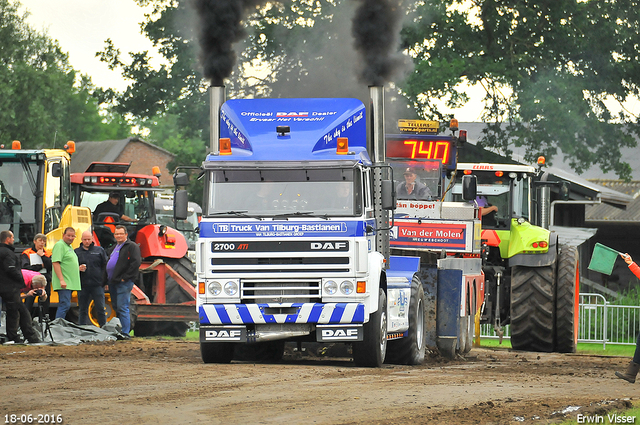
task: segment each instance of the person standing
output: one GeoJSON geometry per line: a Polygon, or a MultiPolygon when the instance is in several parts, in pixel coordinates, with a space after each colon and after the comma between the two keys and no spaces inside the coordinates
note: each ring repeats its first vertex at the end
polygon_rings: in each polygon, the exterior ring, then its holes
{"type": "Polygon", "coordinates": [[[104,288],[104,275],[107,262],[107,257],[103,248],[95,245],[92,232],[88,230],[82,233],[81,240],[81,244],[75,251],[80,265],[79,269],[82,289],[78,297],[79,309],[79,325],[85,325],[89,324],[89,306],[93,299],[99,327],[103,327],[106,322],[104,288]]]}
{"type": "Polygon", "coordinates": [[[111,303],[122,326],[122,333],[128,335],[131,329],[130,314],[129,308],[131,292],[135,283],[138,279],[141,257],[139,245],[128,239],[128,233],[126,227],[122,225],[117,225],[115,229],[114,236],[116,240],[116,245],[109,250],[109,259],[106,267],[109,290],[111,297],[111,303]]]}
{"type": "Polygon", "coordinates": [[[62,237],[54,246],[52,252],[53,277],[52,282],[52,286],[53,290],[57,291],[59,300],[55,319],[65,318],[70,308],[72,291],[81,291],[80,275],[78,258],[71,245],[75,238],[75,229],[72,227],[66,227],[62,237]]]}
{"type": "Polygon", "coordinates": [[[18,335],[18,324],[24,336],[31,343],[41,342],[40,338],[32,325],[31,316],[22,302],[20,292],[26,286],[19,265],[18,259],[13,246],[14,240],[14,236],[11,231],[5,230],[0,232],[0,296],[6,304],[7,312],[6,320],[7,338],[12,341],[17,342],[22,342],[18,335]]]}
{"type": "MultiPolygon", "coordinates": [[[[45,289],[47,296],[43,298],[39,298],[38,302],[43,308],[43,314],[49,314],[49,302],[51,294],[52,270],[51,251],[44,248],[48,237],[41,233],[37,233],[34,238],[32,247],[27,249],[20,254],[21,265],[22,269],[38,272],[46,278],[47,283],[45,289]]],[[[25,301],[27,309],[33,314],[34,297],[28,297],[25,301]]]]}
{"type": "MultiPolygon", "coordinates": [[[[614,372],[617,377],[625,380],[631,383],[635,383],[636,377],[640,369],[640,334],[639,332],[637,339],[635,352],[633,358],[627,367],[627,369],[624,373],[614,372]]],[[[629,269],[636,277],[640,278],[640,267],[634,262],[629,254],[625,253],[620,253],[620,255],[628,265],[629,269]]]]}

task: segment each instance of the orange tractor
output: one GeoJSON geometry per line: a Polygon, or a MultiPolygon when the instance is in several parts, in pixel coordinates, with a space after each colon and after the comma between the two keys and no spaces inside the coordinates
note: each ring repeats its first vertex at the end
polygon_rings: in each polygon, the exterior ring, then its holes
{"type": "MultiPolygon", "coordinates": [[[[130,163],[104,163],[94,162],[82,173],[71,173],[72,199],[73,205],[87,207],[94,212],[97,205],[108,200],[110,194],[117,194],[120,213],[103,212],[93,217],[94,241],[106,249],[114,244],[113,232],[116,225],[121,224],[127,226],[129,237],[140,246],[142,261],[139,280],[133,288],[131,308],[131,326],[136,336],[163,335],[183,336],[188,328],[188,321],[197,320],[195,305],[194,266],[187,255],[188,245],[184,235],[174,228],[157,223],[154,204],[155,193],[161,190],[157,176],[128,173],[130,163]],[[133,220],[124,222],[123,215],[133,220]]],[[[107,321],[115,315],[107,292],[106,297],[107,321]]],[[[95,308],[90,304],[90,320],[97,325],[95,308]]]]}

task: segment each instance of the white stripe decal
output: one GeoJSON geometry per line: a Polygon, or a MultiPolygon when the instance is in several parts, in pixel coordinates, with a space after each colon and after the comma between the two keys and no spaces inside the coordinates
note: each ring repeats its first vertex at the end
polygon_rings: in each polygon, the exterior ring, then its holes
{"type": "Polygon", "coordinates": [[[246,304],[249,313],[253,320],[255,324],[262,324],[266,323],[262,314],[257,304],[246,304]]]}
{"type": "Polygon", "coordinates": [[[352,304],[347,304],[342,317],[340,321],[340,323],[351,323],[355,314],[356,309],[358,305],[356,304],[350,303],[352,304]]]}
{"type": "Polygon", "coordinates": [[[310,316],[314,304],[309,303],[305,303],[300,309],[298,317],[296,320],[296,323],[307,323],[308,320],[310,316]]]}
{"type": "Polygon", "coordinates": [[[324,304],[324,308],[317,322],[321,324],[325,324],[329,323],[336,305],[336,303],[326,303],[328,304],[324,304]]]}

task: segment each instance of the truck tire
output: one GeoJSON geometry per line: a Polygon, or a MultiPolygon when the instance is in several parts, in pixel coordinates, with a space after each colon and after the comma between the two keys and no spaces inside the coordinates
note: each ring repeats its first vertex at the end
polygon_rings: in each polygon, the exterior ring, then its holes
{"type": "Polygon", "coordinates": [[[358,366],[363,367],[381,367],[385,359],[387,344],[387,307],[386,296],[383,290],[379,289],[379,297],[378,308],[376,312],[370,315],[368,322],[364,324],[363,331],[363,341],[353,343],[352,347],[354,363],[358,366]]]}
{"type": "Polygon", "coordinates": [[[235,344],[226,342],[215,343],[207,342],[201,342],[200,347],[201,355],[203,362],[207,364],[212,363],[229,363],[233,358],[235,344]]]}
{"type": "Polygon", "coordinates": [[[550,266],[534,267],[515,266],[512,270],[511,287],[511,341],[513,349],[541,352],[553,352],[554,301],[555,293],[554,274],[555,264],[550,266]]]}
{"type": "Polygon", "coordinates": [[[576,347],[578,335],[577,325],[578,325],[579,304],[576,298],[579,291],[579,279],[578,258],[577,247],[566,245],[561,245],[559,253],[556,288],[555,323],[555,351],[563,353],[572,353],[576,351],[576,347]]]}
{"type": "Polygon", "coordinates": [[[420,279],[414,275],[411,285],[411,294],[409,304],[409,328],[407,337],[396,340],[389,341],[387,348],[386,362],[396,364],[418,365],[424,363],[425,353],[425,343],[426,337],[425,316],[424,307],[425,309],[424,291],[420,279]]]}

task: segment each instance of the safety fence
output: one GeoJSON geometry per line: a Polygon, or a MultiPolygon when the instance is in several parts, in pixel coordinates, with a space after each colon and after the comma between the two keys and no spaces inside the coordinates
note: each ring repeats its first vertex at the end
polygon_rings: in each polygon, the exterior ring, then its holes
{"type": "MultiPolygon", "coordinates": [[[[634,306],[610,304],[601,294],[591,293],[579,293],[579,315],[578,342],[603,343],[603,349],[606,348],[606,344],[635,345],[640,328],[640,306],[634,306]]],[[[492,325],[481,325],[481,338],[499,338],[492,325]]],[[[510,335],[509,324],[502,328],[504,338],[508,339],[510,335]]]]}

